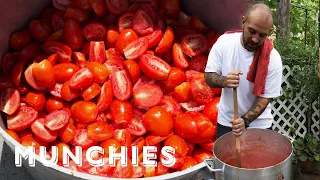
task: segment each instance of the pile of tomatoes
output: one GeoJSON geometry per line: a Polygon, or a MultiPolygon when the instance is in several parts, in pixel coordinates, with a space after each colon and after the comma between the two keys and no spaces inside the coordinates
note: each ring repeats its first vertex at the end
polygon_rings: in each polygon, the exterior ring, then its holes
{"type": "Polygon", "coordinates": [[[57,145],[59,154],[59,164],[61,165],[62,146],[74,150],[74,146],[81,146],[84,150],[92,146],[102,146],[105,155],[97,154],[92,158],[105,158],[105,166],[93,167],[83,157],[83,165],[78,167],[71,161],[70,169],[102,176],[123,178],[128,177],[150,177],[183,170],[202,162],[205,158],[212,157],[212,149],[215,139],[215,129],[217,118],[217,105],[220,99],[221,89],[210,88],[206,83],[203,74],[210,49],[220,35],[211,30],[195,17],[181,11],[179,0],[53,0],[51,4],[42,10],[38,18],[30,21],[25,29],[19,29],[9,37],[9,51],[2,56],[0,81],[1,101],[0,107],[7,126],[6,132],[24,146],[35,146],[36,150],[41,146],[46,146],[50,155],[50,146],[57,145]],[[142,158],[142,149],[145,145],[157,147],[157,159],[158,163],[156,167],[143,166],[141,162],[138,166],[132,166],[131,162],[126,166],[121,166],[120,161],[113,168],[108,164],[109,146],[114,146],[119,153],[121,146],[131,147],[138,146],[140,162],[142,158]],[[175,150],[176,163],[171,167],[162,166],[160,151],[162,146],[172,146],[175,150]]]}

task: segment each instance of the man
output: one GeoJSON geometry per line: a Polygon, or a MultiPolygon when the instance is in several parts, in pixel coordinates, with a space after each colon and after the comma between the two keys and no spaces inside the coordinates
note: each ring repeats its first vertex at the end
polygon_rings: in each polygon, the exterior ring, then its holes
{"type": "MultiPolygon", "coordinates": [[[[205,72],[206,83],[212,87],[219,87],[223,88],[219,106],[218,120],[216,137],[218,138],[224,134],[232,131],[236,136],[240,136],[246,128],[256,128],[271,129],[273,118],[271,111],[270,99],[280,96],[281,81],[282,79],[282,61],[278,52],[272,47],[272,43],[267,38],[268,34],[272,29],[273,21],[272,12],[269,7],[263,4],[256,4],[251,7],[243,18],[242,28],[242,32],[226,33],[221,36],[213,46],[209,54],[205,72]],[[263,68],[265,72],[265,78],[261,81],[256,79],[254,82],[248,80],[247,76],[254,59],[256,51],[260,50],[266,47],[269,42],[270,49],[267,54],[268,65],[261,65],[256,69],[256,73],[262,72],[263,68]],[[237,88],[238,98],[238,110],[240,118],[236,119],[233,118],[234,113],[233,104],[233,88],[237,88]],[[253,93],[256,84],[263,82],[265,82],[263,85],[262,93],[254,94],[253,93]]],[[[257,60],[257,63],[262,63],[262,58],[257,60]]]]}

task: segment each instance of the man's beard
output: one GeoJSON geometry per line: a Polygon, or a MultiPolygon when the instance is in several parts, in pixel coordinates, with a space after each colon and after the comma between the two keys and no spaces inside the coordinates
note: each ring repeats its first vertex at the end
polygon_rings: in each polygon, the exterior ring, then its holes
{"type": "Polygon", "coordinates": [[[257,44],[252,42],[253,41],[247,40],[246,39],[244,34],[244,30],[243,28],[242,39],[243,37],[242,41],[243,39],[243,44],[244,48],[251,52],[255,51],[258,47],[258,45],[257,44]],[[249,46],[249,43],[252,45],[254,46],[249,46]]]}

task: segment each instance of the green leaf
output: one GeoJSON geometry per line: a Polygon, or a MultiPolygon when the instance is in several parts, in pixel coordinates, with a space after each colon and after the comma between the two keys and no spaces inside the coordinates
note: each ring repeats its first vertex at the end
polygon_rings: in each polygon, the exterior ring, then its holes
{"type": "Polygon", "coordinates": [[[303,162],[307,160],[307,156],[303,155],[299,157],[299,160],[303,161],[303,162]]]}

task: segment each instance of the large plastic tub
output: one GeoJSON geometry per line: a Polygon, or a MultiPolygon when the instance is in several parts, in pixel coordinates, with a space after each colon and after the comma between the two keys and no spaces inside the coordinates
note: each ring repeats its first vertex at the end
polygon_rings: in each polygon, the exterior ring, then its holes
{"type": "MultiPolygon", "coordinates": [[[[209,27],[220,33],[230,30],[239,29],[241,26],[241,18],[244,14],[245,11],[248,6],[248,0],[203,0],[199,1],[191,0],[181,0],[182,8],[184,11],[197,17],[205,23],[209,27]]],[[[42,8],[43,8],[51,1],[47,0],[9,0],[11,1],[1,0],[0,3],[0,25],[1,29],[0,38],[0,58],[2,54],[7,51],[8,44],[8,40],[12,32],[24,26],[32,19],[38,16],[42,8]]],[[[93,180],[106,179],[105,177],[95,176],[70,170],[59,166],[50,167],[46,167],[41,164],[37,155],[35,167],[30,167],[27,161],[23,159],[23,165],[34,178],[38,180],[73,180],[88,179],[93,180]]],[[[166,179],[185,180],[192,180],[199,173],[203,173],[205,179],[209,179],[204,162],[197,165],[181,172],[177,172],[155,177],[145,178],[139,178],[139,180],[143,179],[146,180],[166,179]]],[[[0,116],[0,134],[4,137],[5,141],[14,153],[15,145],[23,149],[22,145],[17,142],[6,133],[3,121],[0,116]]],[[[116,180],[116,178],[108,178],[112,179],[116,180]]]]}

